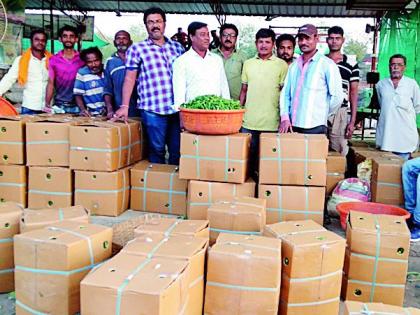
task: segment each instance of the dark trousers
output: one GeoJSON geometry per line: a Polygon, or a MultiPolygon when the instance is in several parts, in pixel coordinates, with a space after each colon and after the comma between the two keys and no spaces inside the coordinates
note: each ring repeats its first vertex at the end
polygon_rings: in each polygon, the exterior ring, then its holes
{"type": "Polygon", "coordinates": [[[295,132],[303,134],[327,134],[327,127],[323,125],[318,126],[313,128],[301,128],[293,126],[293,132],[295,132]]]}
{"type": "Polygon", "coordinates": [[[23,115],[35,115],[44,113],[43,111],[33,110],[25,107],[21,107],[21,111],[20,114],[23,115]]]}
{"type": "Polygon", "coordinates": [[[165,163],[166,146],[167,146],[169,155],[168,163],[174,165],[179,165],[180,153],[180,122],[179,113],[168,115],[161,115],[148,111],[142,111],[141,114],[143,126],[145,127],[146,135],[148,141],[149,153],[149,162],[163,164],[165,163]]]}

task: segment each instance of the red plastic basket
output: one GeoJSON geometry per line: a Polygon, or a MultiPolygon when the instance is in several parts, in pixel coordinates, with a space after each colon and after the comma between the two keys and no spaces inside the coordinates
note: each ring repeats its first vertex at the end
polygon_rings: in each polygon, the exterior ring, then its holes
{"type": "Polygon", "coordinates": [[[219,135],[224,135],[238,133],[242,125],[242,122],[245,109],[233,110],[212,110],[190,109],[180,108],[180,117],[184,128],[188,131],[196,134],[219,135]]]}
{"type": "Polygon", "coordinates": [[[347,220],[348,215],[351,210],[370,213],[375,214],[394,215],[403,217],[406,221],[412,215],[407,211],[399,207],[394,206],[385,204],[370,202],[345,202],[337,205],[337,209],[340,214],[340,222],[343,229],[346,230],[347,220]]]}
{"type": "Polygon", "coordinates": [[[0,116],[13,116],[18,115],[18,113],[14,106],[4,98],[0,97],[0,116]]]}

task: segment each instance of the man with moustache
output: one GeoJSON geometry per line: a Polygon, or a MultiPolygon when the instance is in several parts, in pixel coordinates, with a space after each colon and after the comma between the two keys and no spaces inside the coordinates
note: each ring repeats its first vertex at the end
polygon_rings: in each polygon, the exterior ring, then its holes
{"type": "Polygon", "coordinates": [[[282,85],[286,76],[288,67],[285,61],[277,57],[272,53],[275,45],[275,34],[273,30],[262,28],[256,34],[256,42],[257,54],[255,57],[245,61],[242,74],[242,85],[240,97],[240,104],[246,108],[241,132],[250,133],[252,137],[251,141],[249,165],[251,175],[255,175],[259,158],[259,137],[262,132],[277,132],[279,125],[279,109],[278,102],[282,85]]]}
{"type": "Polygon", "coordinates": [[[45,90],[48,79],[48,65],[51,54],[45,50],[47,37],[45,31],[41,29],[36,29],[31,32],[30,37],[31,47],[20,56],[17,57],[9,70],[0,82],[0,96],[8,91],[16,81],[23,87],[23,98],[21,110],[21,115],[30,114],[39,114],[43,112],[42,109],[44,107],[45,97],[45,90]]]}
{"type": "Polygon", "coordinates": [[[130,100],[137,78],[138,80],[138,97],[137,107],[142,111],[141,116],[148,140],[149,152],[149,161],[153,163],[165,163],[166,145],[169,152],[169,164],[179,164],[180,150],[180,129],[179,110],[174,104],[174,99],[172,79],[172,65],[177,58],[185,52],[181,44],[164,36],[166,24],[166,14],[161,8],[149,8],[144,13],[143,21],[146,27],[149,36],[146,40],[132,45],[126,53],[126,73],[123,88],[122,102],[119,109],[115,112],[113,120],[121,119],[125,120],[128,115],[130,100]]]}
{"type": "Polygon", "coordinates": [[[327,56],[338,65],[342,81],[344,96],[343,102],[337,113],[329,118],[329,131],[328,135],[330,148],[335,151],[339,152],[341,155],[346,156],[349,149],[347,139],[351,139],[355,126],[357,112],[359,77],[359,70],[357,62],[351,62],[346,55],[341,53],[341,49],[344,43],[344,32],[342,28],[338,26],[335,26],[328,29],[327,43],[329,48],[329,53],[327,56]],[[351,111],[350,118],[348,114],[349,106],[351,111]]]}
{"type": "MultiPolygon", "coordinates": [[[[105,85],[104,90],[104,99],[107,109],[107,115],[108,119],[112,118],[115,111],[119,109],[122,102],[122,91],[126,70],[125,64],[126,60],[126,53],[128,49],[132,44],[131,36],[127,31],[121,30],[114,35],[114,45],[118,51],[106,61],[104,72],[105,85]]],[[[136,108],[137,100],[137,92],[133,91],[130,101],[128,116],[131,117],[140,117],[140,111],[136,108]]]]}
{"type": "Polygon", "coordinates": [[[106,113],[106,109],[103,97],[103,91],[105,83],[103,73],[102,54],[97,47],[93,47],[82,50],[80,56],[86,65],[78,71],[75,82],[73,92],[75,96],[75,100],[80,110],[80,115],[85,117],[103,115],[106,113]]]}
{"type": "Polygon", "coordinates": [[[59,29],[59,39],[63,46],[63,50],[60,51],[51,58],[49,65],[49,78],[46,91],[45,106],[46,111],[51,111],[51,106],[55,105],[63,111],[67,113],[75,114],[79,113],[79,108],[76,103],[73,94],[74,84],[78,70],[85,64],[81,59],[78,51],[73,48],[78,41],[78,32],[76,28],[72,26],[66,25],[59,29]],[[55,89],[55,98],[52,104],[52,101],[55,89]]]}
{"type": "Polygon", "coordinates": [[[220,29],[220,36],[221,46],[213,50],[213,52],[221,56],[223,60],[224,66],[225,71],[228,82],[231,99],[239,100],[242,82],[241,81],[241,75],[244,62],[248,59],[246,55],[241,51],[236,48],[236,44],[238,37],[238,31],[237,27],[233,24],[223,24],[220,29]]]}
{"type": "Polygon", "coordinates": [[[192,22],[188,27],[188,34],[191,44],[191,48],[174,62],[173,69],[174,102],[177,107],[193,99],[198,96],[207,95],[214,95],[229,99],[230,97],[229,87],[221,57],[214,53],[209,51],[210,39],[209,31],[206,24],[201,22],[192,22]]]}
{"type": "Polygon", "coordinates": [[[319,40],[317,30],[315,26],[307,23],[298,29],[298,44],[302,54],[289,68],[285,83],[281,93],[280,102],[280,108],[281,120],[279,133],[294,132],[309,134],[327,134],[327,121],[328,117],[336,112],[342,103],[343,99],[343,92],[340,73],[336,64],[330,59],[319,52],[316,47],[319,40]]]}
{"type": "Polygon", "coordinates": [[[289,34],[281,34],[281,35],[277,37],[276,41],[277,53],[277,57],[278,57],[282,59],[290,66],[295,59],[294,57],[294,53],[296,42],[296,38],[289,34]]]}
{"type": "Polygon", "coordinates": [[[376,144],[381,150],[393,152],[406,160],[410,158],[412,152],[417,151],[419,140],[416,123],[416,114],[420,114],[420,93],[418,83],[414,80],[403,75],[406,68],[406,57],[400,54],[395,54],[389,58],[389,65],[390,77],[383,79],[377,83],[376,87],[379,103],[381,109],[376,132],[376,144]]]}

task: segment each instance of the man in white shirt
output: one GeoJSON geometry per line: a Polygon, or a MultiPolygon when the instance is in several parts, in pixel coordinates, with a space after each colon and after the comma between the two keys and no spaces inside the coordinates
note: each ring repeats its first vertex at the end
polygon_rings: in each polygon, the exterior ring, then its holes
{"type": "Polygon", "coordinates": [[[210,40],[209,31],[206,23],[196,22],[192,22],[188,27],[188,35],[191,42],[191,48],[184,54],[174,61],[173,68],[173,80],[174,104],[178,107],[182,104],[191,100],[198,96],[207,95],[214,95],[229,99],[230,95],[228,83],[225,72],[222,58],[216,54],[209,51],[210,40]]]}
{"type": "Polygon", "coordinates": [[[416,122],[416,114],[420,114],[420,94],[419,87],[416,81],[403,75],[406,68],[406,57],[400,54],[397,54],[390,57],[389,64],[390,78],[381,79],[376,86],[381,111],[378,123],[376,135],[376,144],[381,150],[393,152],[407,160],[413,152],[417,150],[419,141],[416,122]]]}
{"type": "Polygon", "coordinates": [[[12,66],[0,82],[0,95],[2,95],[8,91],[16,81],[24,88],[23,93],[23,98],[21,110],[21,114],[37,114],[41,113],[45,103],[45,97],[46,87],[48,80],[48,60],[51,55],[45,50],[46,46],[47,35],[44,30],[39,29],[31,32],[30,36],[31,44],[31,48],[26,51],[15,59],[12,66]]]}

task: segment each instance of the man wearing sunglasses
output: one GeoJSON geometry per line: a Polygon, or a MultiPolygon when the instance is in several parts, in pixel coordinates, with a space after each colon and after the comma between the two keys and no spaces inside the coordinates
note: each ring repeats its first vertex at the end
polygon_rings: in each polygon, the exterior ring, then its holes
{"type": "Polygon", "coordinates": [[[223,60],[224,64],[225,72],[227,77],[231,98],[234,99],[239,100],[240,93],[241,89],[241,75],[244,62],[249,58],[242,52],[236,48],[236,44],[238,36],[238,31],[237,27],[233,24],[223,24],[220,29],[220,47],[213,50],[213,52],[221,56],[223,60]]]}

